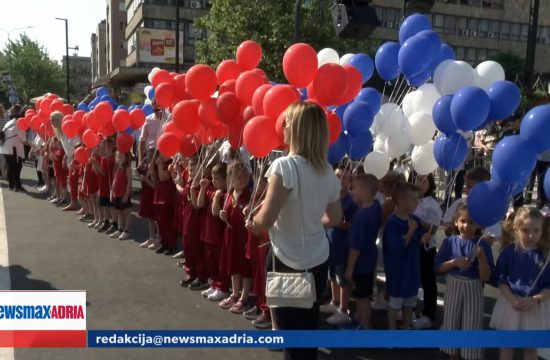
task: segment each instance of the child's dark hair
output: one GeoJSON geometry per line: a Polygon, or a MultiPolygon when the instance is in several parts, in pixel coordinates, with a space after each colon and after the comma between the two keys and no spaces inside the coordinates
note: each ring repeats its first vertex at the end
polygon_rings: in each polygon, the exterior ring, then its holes
{"type": "Polygon", "coordinates": [[[353,181],[359,183],[360,185],[365,187],[369,189],[369,190],[373,196],[377,193],[379,185],[379,182],[377,178],[373,175],[372,174],[356,173],[353,177],[353,181]]]}
{"type": "MultiPolygon", "coordinates": [[[[471,218],[471,217],[468,210],[467,203],[463,203],[458,206],[456,211],[453,217],[453,228],[452,233],[456,235],[459,235],[459,231],[457,226],[456,225],[457,222],[460,215],[466,213],[469,218],[471,218]]],[[[482,235],[481,228],[476,222],[476,225],[478,228],[476,232],[476,236],[478,236],[478,237],[482,235]]]]}
{"type": "Polygon", "coordinates": [[[485,181],[489,181],[491,179],[491,175],[489,171],[485,168],[483,167],[477,167],[465,173],[465,178],[476,182],[477,183],[485,181]]]}
{"type": "Polygon", "coordinates": [[[221,162],[220,162],[216,164],[212,167],[211,175],[218,175],[224,177],[224,178],[227,177],[227,166],[225,163],[221,162]]]}
{"type": "Polygon", "coordinates": [[[198,164],[198,157],[197,155],[193,155],[193,156],[188,157],[188,164],[198,164]]]}
{"type": "Polygon", "coordinates": [[[391,170],[390,169],[380,180],[380,184],[388,185],[392,190],[396,183],[401,182],[406,182],[406,179],[404,175],[395,171],[391,170]]]}
{"type": "Polygon", "coordinates": [[[400,201],[406,194],[410,192],[414,192],[419,193],[419,190],[417,186],[411,183],[401,181],[397,181],[393,187],[392,194],[392,198],[393,202],[397,205],[400,201]]]}
{"type": "Polygon", "coordinates": [[[427,190],[423,197],[428,197],[430,196],[435,198],[437,196],[435,196],[437,188],[435,180],[433,173],[431,173],[427,175],[428,185],[429,183],[429,185],[427,190]]]}

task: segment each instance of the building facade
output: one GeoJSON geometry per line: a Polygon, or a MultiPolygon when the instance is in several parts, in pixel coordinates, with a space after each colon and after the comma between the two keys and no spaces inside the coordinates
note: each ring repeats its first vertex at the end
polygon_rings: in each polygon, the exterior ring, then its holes
{"type": "MultiPolygon", "coordinates": [[[[431,20],[433,29],[439,33],[443,41],[453,46],[458,59],[467,61],[475,65],[500,53],[512,53],[520,57],[525,58],[527,42],[530,4],[530,0],[436,0],[430,12],[426,14],[431,20]]],[[[375,8],[380,25],[372,34],[372,38],[384,41],[395,41],[398,37],[398,29],[403,16],[403,0],[374,0],[369,4],[375,8]]],[[[540,6],[535,65],[535,73],[550,73],[550,62],[546,61],[550,54],[550,2],[541,1],[540,6]]]]}
{"type": "Polygon", "coordinates": [[[125,66],[126,48],[125,36],[126,22],[126,9],[124,0],[106,0],[106,45],[107,71],[110,75],[117,67],[125,66]]]}
{"type": "Polygon", "coordinates": [[[106,34],[106,21],[102,20],[97,26],[96,33],[92,34],[91,39],[91,46],[92,52],[91,56],[92,68],[91,72],[92,76],[92,84],[98,83],[105,79],[107,75],[107,57],[106,34]]]}
{"type": "MultiPolygon", "coordinates": [[[[71,96],[71,100],[74,102],[79,102],[86,98],[90,91],[91,87],[91,72],[92,66],[91,57],[69,56],[69,81],[71,96]]],[[[65,72],[66,71],[67,57],[63,55],[62,66],[65,72]]]]}

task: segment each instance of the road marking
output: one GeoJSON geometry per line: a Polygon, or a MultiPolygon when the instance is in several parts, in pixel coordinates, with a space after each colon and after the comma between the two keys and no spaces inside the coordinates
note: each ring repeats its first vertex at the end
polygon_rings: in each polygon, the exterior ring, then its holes
{"type": "MultiPolygon", "coordinates": [[[[11,282],[9,270],[8,246],[7,239],[7,234],[3,196],[3,190],[4,189],[0,188],[0,290],[11,290],[11,282]]],[[[5,360],[14,360],[14,348],[0,348],[0,359],[5,360]]]]}

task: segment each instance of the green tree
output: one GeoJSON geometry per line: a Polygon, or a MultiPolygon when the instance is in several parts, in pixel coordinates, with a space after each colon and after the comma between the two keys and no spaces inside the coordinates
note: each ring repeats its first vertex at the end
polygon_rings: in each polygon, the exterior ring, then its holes
{"type": "MultiPolygon", "coordinates": [[[[197,43],[197,62],[209,64],[214,67],[225,59],[234,58],[236,49],[241,42],[249,39],[257,41],[263,48],[263,60],[259,66],[265,71],[270,79],[276,81],[285,81],[282,69],[282,60],[285,50],[294,43],[294,8],[295,0],[280,0],[276,1],[264,0],[210,0],[211,8],[207,15],[196,20],[196,25],[207,31],[207,38],[197,43]]],[[[329,6],[331,1],[323,0],[311,0],[305,2],[301,9],[301,42],[306,42],[318,50],[327,47],[333,48],[342,54],[349,52],[361,52],[373,54],[371,44],[364,40],[347,40],[337,37],[334,30],[329,6]]]]}
{"type": "Polygon", "coordinates": [[[0,53],[0,73],[10,73],[13,85],[16,87],[18,95],[27,103],[32,98],[48,92],[64,95],[64,76],[60,65],[55,61],[50,58],[46,50],[38,43],[32,40],[27,36],[23,34],[17,41],[9,41],[5,48],[0,53]]]}
{"type": "Polygon", "coordinates": [[[504,68],[507,80],[514,81],[518,80],[521,84],[523,82],[525,66],[525,59],[513,53],[498,52],[493,58],[489,59],[495,61],[498,63],[504,68]]]}

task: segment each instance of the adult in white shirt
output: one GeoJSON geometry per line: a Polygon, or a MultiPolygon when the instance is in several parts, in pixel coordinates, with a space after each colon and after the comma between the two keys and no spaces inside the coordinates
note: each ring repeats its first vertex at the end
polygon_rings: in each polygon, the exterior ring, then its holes
{"type": "Polygon", "coordinates": [[[16,119],[14,118],[6,123],[3,129],[5,135],[3,143],[0,148],[0,152],[5,158],[7,165],[7,172],[9,187],[9,189],[17,192],[20,191],[26,192],[26,190],[22,187],[20,177],[23,162],[25,157],[24,146],[27,142],[26,135],[16,124],[16,119]]]}
{"type": "MultiPolygon", "coordinates": [[[[289,155],[275,160],[267,172],[269,183],[265,200],[259,213],[246,223],[251,232],[269,231],[271,246],[271,255],[275,263],[275,271],[292,273],[307,270],[314,275],[317,300],[311,309],[287,307],[272,308],[272,315],[277,328],[281,330],[313,330],[318,329],[319,301],[327,282],[327,262],[329,254],[329,246],[324,227],[334,227],[342,222],[342,211],[339,199],[340,183],[327,161],[328,141],[328,130],[324,110],[312,103],[304,102],[291,105],[287,110],[286,120],[283,122],[285,142],[290,146],[289,155]]],[[[317,349],[285,349],[285,359],[296,359],[305,360],[317,358],[317,349]]],[[[271,264],[272,260],[268,258],[267,263],[271,264]]]]}

